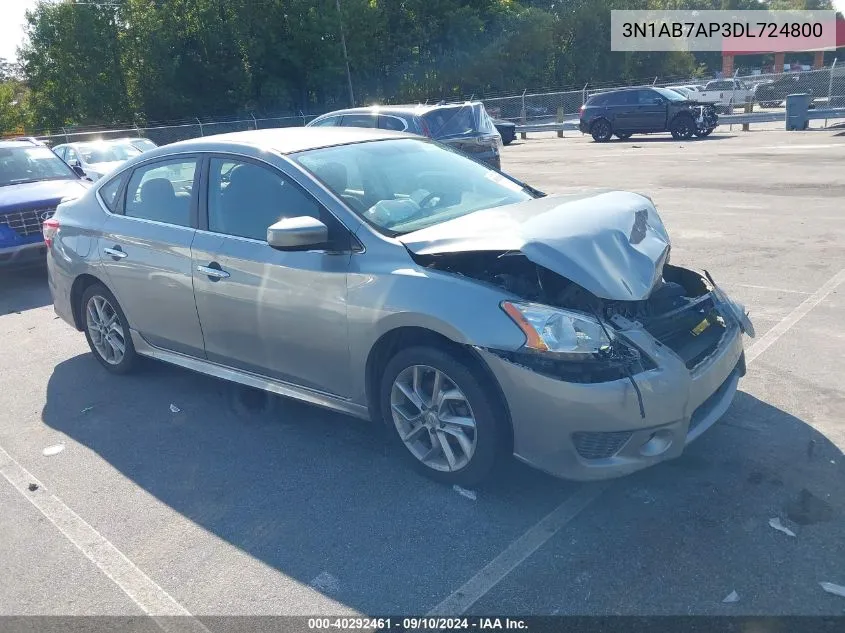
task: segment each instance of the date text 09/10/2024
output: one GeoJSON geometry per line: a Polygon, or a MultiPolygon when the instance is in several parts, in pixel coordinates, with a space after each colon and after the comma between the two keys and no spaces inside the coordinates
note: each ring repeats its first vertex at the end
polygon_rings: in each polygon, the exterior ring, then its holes
{"type": "Polygon", "coordinates": [[[463,617],[415,617],[393,618],[341,617],[340,618],[318,617],[308,619],[308,627],[309,631],[366,630],[388,631],[392,630],[403,631],[417,631],[474,630],[518,630],[527,631],[527,625],[524,620],[516,618],[484,617],[471,618],[463,617]]]}

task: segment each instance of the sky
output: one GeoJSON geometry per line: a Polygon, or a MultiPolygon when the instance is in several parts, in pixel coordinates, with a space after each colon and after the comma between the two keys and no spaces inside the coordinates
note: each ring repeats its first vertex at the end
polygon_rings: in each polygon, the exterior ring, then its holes
{"type": "MultiPolygon", "coordinates": [[[[38,0],[0,0],[0,11],[2,15],[0,22],[0,57],[12,60],[16,57],[16,48],[23,42],[23,27],[25,23],[25,9],[32,8],[38,0]]],[[[845,0],[833,0],[834,7],[845,15],[845,0]]]]}

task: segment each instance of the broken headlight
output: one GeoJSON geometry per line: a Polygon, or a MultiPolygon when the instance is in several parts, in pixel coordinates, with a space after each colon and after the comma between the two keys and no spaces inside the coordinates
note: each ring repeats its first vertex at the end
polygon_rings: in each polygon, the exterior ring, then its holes
{"type": "Polygon", "coordinates": [[[525,347],[537,351],[579,357],[596,354],[609,349],[614,336],[612,332],[603,328],[597,319],[589,315],[555,308],[537,303],[503,301],[501,307],[522,331],[526,337],[525,347]]]}

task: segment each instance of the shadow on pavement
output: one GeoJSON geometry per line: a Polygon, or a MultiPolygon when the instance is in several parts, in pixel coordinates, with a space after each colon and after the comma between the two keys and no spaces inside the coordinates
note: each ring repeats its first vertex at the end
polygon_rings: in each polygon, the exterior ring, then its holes
{"type": "MultiPolygon", "coordinates": [[[[514,462],[508,464],[497,485],[477,490],[476,501],[427,479],[410,468],[377,425],[270,395],[267,406],[250,390],[160,363],[148,361],[139,373],[120,377],[106,373],[88,353],[58,364],[49,381],[43,421],[93,451],[131,481],[191,521],[305,585],[324,571],[339,579],[341,589],[330,597],[369,612],[424,613],[572,493],[576,485],[558,480],[514,462]],[[171,403],[181,411],[172,414],[171,403]]],[[[114,502],[128,505],[128,513],[139,512],[126,498],[114,502]]],[[[145,522],[143,515],[134,517],[141,526],[145,522]]]]}
{"type": "MultiPolygon", "coordinates": [[[[408,467],[377,426],[281,398],[244,397],[242,388],[163,364],[148,362],[140,373],[122,377],[109,375],[86,353],[57,365],[49,381],[43,422],[95,452],[127,478],[189,520],[286,575],[307,584],[325,570],[340,580],[331,597],[365,613],[424,613],[480,569],[573,492],[577,484],[560,481],[511,462],[493,486],[478,490],[475,502],[421,476],[408,467]],[[172,414],[171,402],[181,410],[172,414]]],[[[820,477],[817,465],[842,458],[842,452],[802,420],[740,392],[721,429],[718,424],[679,459],[617,483],[589,509],[596,546],[581,554],[586,568],[604,558],[602,540],[616,538],[627,546],[651,532],[641,521],[643,498],[625,491],[646,487],[646,495],[675,495],[669,506],[677,518],[663,517],[668,533],[653,536],[664,543],[678,540],[708,539],[712,526],[731,523],[737,505],[758,503],[761,489],[797,485],[793,478],[814,479],[808,491],[824,500],[823,519],[842,516],[841,472],[827,467],[829,482],[820,477]],[[700,496],[716,483],[733,488],[731,504],[707,504],[700,496]],[[836,502],[821,493],[840,492],[836,502]],[[815,462],[805,460],[811,444],[815,462]]],[[[617,596],[597,583],[595,611],[611,609],[617,596]]],[[[637,583],[637,569],[618,566],[612,583],[637,583]]],[[[583,530],[580,516],[566,530],[583,530]]],[[[517,589],[526,601],[534,588],[517,589]]],[[[545,572],[557,574],[557,562],[545,572]]]]}
{"type": "Polygon", "coordinates": [[[47,270],[45,265],[24,268],[6,269],[0,269],[0,315],[19,312],[52,304],[52,300],[47,283],[47,270]]]}

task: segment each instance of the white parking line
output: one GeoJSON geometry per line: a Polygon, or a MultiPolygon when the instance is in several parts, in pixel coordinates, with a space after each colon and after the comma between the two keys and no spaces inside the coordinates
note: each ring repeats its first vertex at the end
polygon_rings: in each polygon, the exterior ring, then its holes
{"type": "Polygon", "coordinates": [[[732,286],[747,288],[758,289],[766,291],[794,294],[808,295],[812,294],[810,292],[798,290],[760,285],[740,283],[733,283],[732,286]]]}
{"type": "Polygon", "coordinates": [[[145,614],[152,616],[159,628],[168,633],[173,632],[209,633],[208,629],[197,620],[179,603],[142,571],[109,541],[48,490],[0,446],[0,474],[23,496],[28,500],[72,543],[127,595],[145,614]],[[31,484],[38,486],[35,490],[30,490],[31,484]]]}
{"type": "Polygon", "coordinates": [[[746,362],[750,363],[772,345],[801,319],[805,316],[841,284],[845,281],[845,269],[843,269],[807,298],[760,338],[753,343],[746,351],[746,362]]]}
{"type": "MultiPolygon", "coordinates": [[[[428,616],[457,616],[462,614],[571,521],[584,509],[601,495],[613,482],[585,484],[549,514],[534,525],[460,587],[429,611],[428,616]]],[[[826,298],[837,286],[845,281],[845,269],[843,269],[787,315],[775,326],[749,347],[746,351],[746,363],[749,364],[774,343],[814,307],[826,298]]]]}
{"type": "Polygon", "coordinates": [[[428,612],[428,616],[456,616],[462,614],[520,564],[556,534],[604,491],[611,484],[607,482],[584,484],[554,510],[528,530],[465,583],[428,612]]]}

